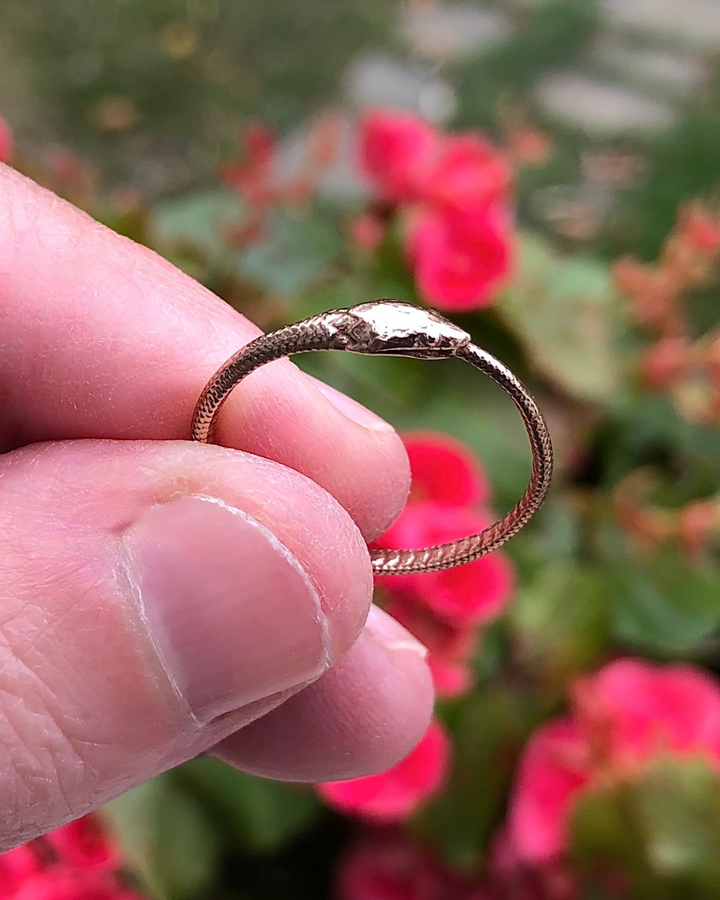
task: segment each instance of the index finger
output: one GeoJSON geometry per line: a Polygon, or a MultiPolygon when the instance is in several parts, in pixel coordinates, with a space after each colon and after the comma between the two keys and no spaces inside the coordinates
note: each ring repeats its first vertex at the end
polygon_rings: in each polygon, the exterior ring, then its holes
{"type": "MultiPolygon", "coordinates": [[[[12,170],[0,164],[0,380],[4,421],[0,425],[0,451],[38,441],[83,438],[187,440],[194,403],[207,380],[223,361],[261,332],[209,291],[146,248],[120,236],[12,170]]],[[[317,385],[287,360],[270,363],[235,391],[223,409],[218,438],[222,444],[273,459],[307,475],[331,493],[354,518],[368,540],[380,534],[398,513],[408,492],[409,470],[402,442],[390,426],[346,397],[317,385]]]]}

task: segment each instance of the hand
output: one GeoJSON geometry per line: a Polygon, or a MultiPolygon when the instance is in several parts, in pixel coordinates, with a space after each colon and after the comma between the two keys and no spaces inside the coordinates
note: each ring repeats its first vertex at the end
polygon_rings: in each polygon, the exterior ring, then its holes
{"type": "Polygon", "coordinates": [[[111,232],[0,164],[0,450],[0,697],[0,848],[6,849],[89,811],[109,798],[205,750],[249,772],[297,782],[341,779],[377,771],[399,760],[421,736],[430,717],[433,689],[420,646],[399,625],[371,605],[372,582],[366,542],[381,533],[400,511],[410,476],[402,443],[390,426],[342,395],[310,379],[286,360],[267,365],[236,389],[222,411],[217,447],[188,442],[191,413],[199,392],[218,365],[259,332],[205,289],[149,251],[111,232]]]}

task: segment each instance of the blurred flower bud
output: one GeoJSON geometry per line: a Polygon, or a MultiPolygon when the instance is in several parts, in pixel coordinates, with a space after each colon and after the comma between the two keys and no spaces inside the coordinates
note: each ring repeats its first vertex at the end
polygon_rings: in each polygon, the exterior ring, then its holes
{"type": "Polygon", "coordinates": [[[339,811],[378,823],[390,823],[403,821],[415,813],[422,805],[442,788],[446,780],[450,759],[451,747],[449,738],[445,730],[438,721],[434,720],[419,743],[411,753],[389,770],[378,774],[361,778],[318,785],[317,789],[320,795],[330,806],[339,811]]]}

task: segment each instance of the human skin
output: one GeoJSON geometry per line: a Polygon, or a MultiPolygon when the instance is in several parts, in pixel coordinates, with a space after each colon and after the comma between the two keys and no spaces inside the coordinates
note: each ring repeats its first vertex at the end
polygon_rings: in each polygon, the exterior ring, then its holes
{"type": "Polygon", "coordinates": [[[117,235],[5,166],[0,169],[0,614],[0,850],[9,848],[89,811],[115,795],[203,751],[256,774],[299,782],[354,777],[387,768],[409,751],[427,727],[434,697],[422,646],[371,603],[372,579],[366,543],[381,533],[399,513],[407,494],[410,473],[402,443],[391,427],[355,402],[306,377],[287,359],[264,366],[233,393],[222,411],[216,447],[187,441],[193,405],[206,380],[223,361],[259,333],[257,328],[197,283],[147,249],[117,235]]]}

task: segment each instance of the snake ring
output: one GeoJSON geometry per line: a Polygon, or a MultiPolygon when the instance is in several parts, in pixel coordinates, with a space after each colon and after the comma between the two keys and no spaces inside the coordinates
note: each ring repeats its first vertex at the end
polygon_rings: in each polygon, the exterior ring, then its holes
{"type": "Polygon", "coordinates": [[[210,444],[219,411],[234,387],[255,369],[269,362],[298,353],[325,350],[340,350],[372,355],[388,355],[426,359],[458,358],[471,364],[495,381],[513,400],[523,419],[532,450],[532,471],[528,487],[514,508],[502,518],[481,532],[454,542],[421,549],[370,550],[374,574],[406,574],[437,571],[468,563],[495,550],[519,532],[541,506],[551,482],[553,459],[551,439],[544,419],[535,401],[525,387],[508,368],[490,354],[473,344],[469,334],[434,312],[407,303],[380,300],[345,309],[329,311],[256,338],[222,365],[202,391],[193,414],[191,435],[193,440],[210,444]]]}

